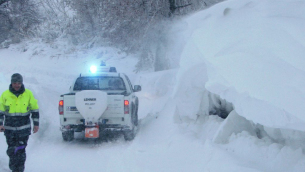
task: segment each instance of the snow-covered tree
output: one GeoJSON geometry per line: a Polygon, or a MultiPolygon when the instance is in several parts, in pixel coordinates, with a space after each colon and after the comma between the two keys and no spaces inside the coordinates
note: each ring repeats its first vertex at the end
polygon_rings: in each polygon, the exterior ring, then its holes
{"type": "Polygon", "coordinates": [[[167,48],[169,42],[166,38],[168,31],[175,20],[187,14],[204,8],[222,0],[123,0],[31,0],[0,0],[0,43],[4,41],[11,43],[18,42],[22,38],[26,36],[36,36],[41,38],[46,42],[52,42],[58,38],[63,38],[74,45],[80,45],[89,48],[99,46],[111,46],[119,48],[125,52],[130,53],[139,53],[140,57],[136,71],[151,69],[157,71],[171,68],[170,60],[166,55],[164,50],[167,48]],[[44,21],[39,24],[40,18],[44,21]]]}
{"type": "Polygon", "coordinates": [[[33,36],[34,34],[33,30],[38,23],[39,25],[40,20],[39,16],[37,13],[37,8],[36,4],[32,1],[28,0],[1,0],[0,3],[0,20],[1,24],[0,31],[0,42],[7,40],[7,44],[12,43],[20,42],[21,39],[28,36],[33,36]]]}

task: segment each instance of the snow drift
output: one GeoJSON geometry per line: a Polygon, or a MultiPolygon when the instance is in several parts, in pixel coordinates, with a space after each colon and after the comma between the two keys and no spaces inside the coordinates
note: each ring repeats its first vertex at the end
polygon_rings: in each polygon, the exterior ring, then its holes
{"type": "Polygon", "coordinates": [[[231,0],[216,5],[211,8],[191,16],[174,26],[173,34],[184,33],[172,48],[175,52],[180,51],[180,69],[178,73],[174,96],[178,110],[177,114],[182,118],[195,119],[200,115],[209,113],[211,108],[207,103],[210,98],[210,94],[219,96],[227,102],[231,102],[236,113],[250,121],[251,125],[257,125],[253,130],[260,128],[270,136],[279,140],[286,138],[298,140],[304,135],[305,127],[305,67],[305,34],[303,30],[305,26],[305,1],[273,1],[249,0],[243,1],[231,0]],[[281,134],[273,135],[275,129],[281,134]]]}

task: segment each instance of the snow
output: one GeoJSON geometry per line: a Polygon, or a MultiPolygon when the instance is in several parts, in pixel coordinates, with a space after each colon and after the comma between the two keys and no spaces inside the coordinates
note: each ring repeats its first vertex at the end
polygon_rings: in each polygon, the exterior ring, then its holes
{"type": "MultiPolygon", "coordinates": [[[[305,168],[305,106],[305,57],[305,33],[303,32],[305,24],[305,2],[297,0],[229,0],[178,21],[171,31],[170,40],[174,41],[166,54],[180,67],[171,70],[151,73],[134,73],[137,57],[130,56],[110,47],[102,47],[88,50],[61,44],[57,46],[45,44],[37,40],[29,41],[0,50],[0,93],[8,88],[11,74],[18,72],[24,76],[25,87],[31,90],[39,102],[41,116],[39,133],[31,135],[27,149],[26,172],[55,171],[72,171],[76,172],[93,171],[203,171],[219,172],[223,171],[248,172],[268,171],[285,172],[289,171],[302,172],[305,168]],[[63,142],[59,128],[58,102],[60,94],[67,93],[71,84],[80,73],[87,71],[92,64],[100,63],[102,59],[130,77],[132,82],[142,86],[142,91],[137,94],[140,102],[139,113],[140,122],[137,135],[133,141],[127,142],[120,136],[111,136],[106,140],[92,140],[84,139],[82,133],[77,134],[73,142],[63,142]],[[229,116],[225,119],[216,116],[222,113],[229,116]]],[[[0,136],[0,171],[8,171],[5,136],[0,136]]]]}
{"type": "MultiPolygon", "coordinates": [[[[288,25],[302,28],[300,23],[305,24],[298,16],[302,11],[302,3],[295,7],[293,11],[289,10],[284,11],[279,9],[286,4],[285,1],[278,1],[274,2],[268,1],[245,1],[241,3],[234,3],[234,1],[227,1],[191,17],[186,21],[192,30],[192,35],[188,37],[185,48],[182,53],[182,58],[180,62],[180,66],[185,69],[190,68],[201,63],[207,65],[208,80],[205,84],[206,88],[210,91],[233,103],[238,113],[243,116],[256,122],[268,126],[285,127],[293,129],[304,130],[304,126],[298,122],[304,120],[302,113],[305,109],[301,105],[305,103],[304,90],[300,89],[305,85],[304,70],[302,64],[305,64],[303,46],[305,41],[298,38],[304,36],[303,32],[294,33],[297,29],[289,29],[288,25]],[[194,28],[190,26],[197,25],[198,19],[206,18],[201,25],[194,28]],[[265,120],[266,117],[271,119],[278,118],[278,120],[265,120]],[[246,101],[250,96],[252,103],[246,101]],[[191,56],[197,60],[189,60],[191,56]],[[241,102],[246,105],[238,106],[241,102]],[[274,3],[279,5],[273,8],[274,3]],[[247,110],[252,104],[253,108],[247,110]],[[292,23],[291,19],[297,21],[292,23]],[[248,108],[241,108],[245,106],[248,108]]],[[[202,80],[207,80],[203,75],[202,80]]]]}

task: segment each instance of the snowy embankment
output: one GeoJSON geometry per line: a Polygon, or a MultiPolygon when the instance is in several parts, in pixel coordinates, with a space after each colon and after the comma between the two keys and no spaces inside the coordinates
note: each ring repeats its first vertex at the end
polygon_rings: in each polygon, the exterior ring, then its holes
{"type": "Polygon", "coordinates": [[[233,110],[219,128],[212,139],[214,143],[227,143],[234,153],[241,158],[248,158],[256,165],[261,164],[262,171],[303,171],[304,163],[302,159],[305,148],[305,67],[305,34],[303,30],[305,26],[305,2],[299,1],[262,1],[258,0],[252,1],[241,1],[233,0],[221,3],[178,22],[173,31],[177,43],[172,46],[172,55],[180,54],[180,69],[177,76],[177,84],[173,95],[177,108],[175,119],[182,123],[196,123],[210,114],[215,107],[221,109],[230,109],[232,102],[233,110]],[[248,143],[253,141],[257,144],[248,143]]]}
{"type": "Polygon", "coordinates": [[[180,33],[184,31],[184,37],[180,37],[180,42],[185,41],[184,45],[178,44],[180,50],[183,45],[180,63],[181,68],[178,75],[178,84],[175,96],[178,97],[177,106],[184,109],[182,100],[188,102],[195,99],[194,111],[179,111],[180,116],[192,119],[197,118],[196,115],[209,113],[199,108],[209,93],[203,93],[207,90],[232,103],[236,112],[254,124],[259,124],[267,128],[277,128],[284,131],[279,131],[285,138],[285,132],[294,131],[296,138],[304,141],[305,121],[305,72],[304,68],[305,62],[305,35],[303,31],[305,24],[305,3],[300,1],[237,1],[233,0],[218,4],[211,8],[194,15],[177,24],[180,33]],[[185,82],[190,83],[187,88],[181,93],[181,87],[185,86],[185,82]]]}
{"type": "MultiPolygon", "coordinates": [[[[26,87],[32,90],[39,102],[41,115],[41,125],[39,133],[32,135],[29,141],[26,172],[82,171],[133,171],[210,171],[214,172],[231,171],[241,172],[272,171],[281,172],[294,171],[299,172],[305,170],[305,126],[305,117],[302,113],[305,109],[305,93],[304,55],[305,35],[302,31],[305,25],[304,14],[305,3],[301,1],[290,1],[233,0],[221,3],[181,21],[173,28],[175,43],[167,55],[179,57],[180,65],[178,69],[153,73],[132,73],[137,60],[109,48],[101,48],[89,51],[80,51],[75,48],[61,46],[48,48],[47,45],[31,42],[17,45],[0,51],[0,93],[7,89],[12,74],[16,72],[23,74],[26,87]],[[140,103],[139,112],[140,124],[136,139],[126,143],[122,137],[106,142],[96,142],[84,139],[80,136],[73,142],[63,142],[59,128],[59,120],[57,107],[60,94],[68,92],[69,86],[81,71],[87,70],[92,63],[98,63],[102,58],[110,65],[116,66],[118,70],[129,75],[134,84],[142,84],[142,91],[138,93],[140,103]],[[225,119],[219,118],[216,114],[229,116],[225,119]]],[[[5,154],[6,148],[5,138],[0,136],[0,171],[7,171],[8,158],[5,154]]]]}

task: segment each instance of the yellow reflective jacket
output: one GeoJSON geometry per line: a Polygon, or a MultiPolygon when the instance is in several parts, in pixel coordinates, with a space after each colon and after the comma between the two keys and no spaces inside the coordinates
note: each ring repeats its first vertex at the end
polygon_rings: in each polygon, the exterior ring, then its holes
{"type": "Polygon", "coordinates": [[[0,101],[0,112],[5,112],[11,114],[21,114],[28,113],[32,111],[38,110],[39,108],[37,101],[34,97],[32,92],[28,89],[25,89],[24,93],[20,94],[17,98],[11,91],[7,90],[2,94],[0,101]]]}
{"type": "Polygon", "coordinates": [[[30,90],[26,89],[25,90],[22,94],[21,93],[18,97],[9,90],[7,90],[1,95],[0,102],[0,125],[3,125],[3,121],[5,124],[4,123],[5,131],[5,135],[15,134],[22,135],[29,135],[31,132],[31,127],[30,114],[32,114],[32,119],[34,123],[34,125],[38,126],[39,124],[39,107],[37,101],[34,97],[32,92],[30,90]],[[5,116],[5,121],[4,119],[5,116]]]}

